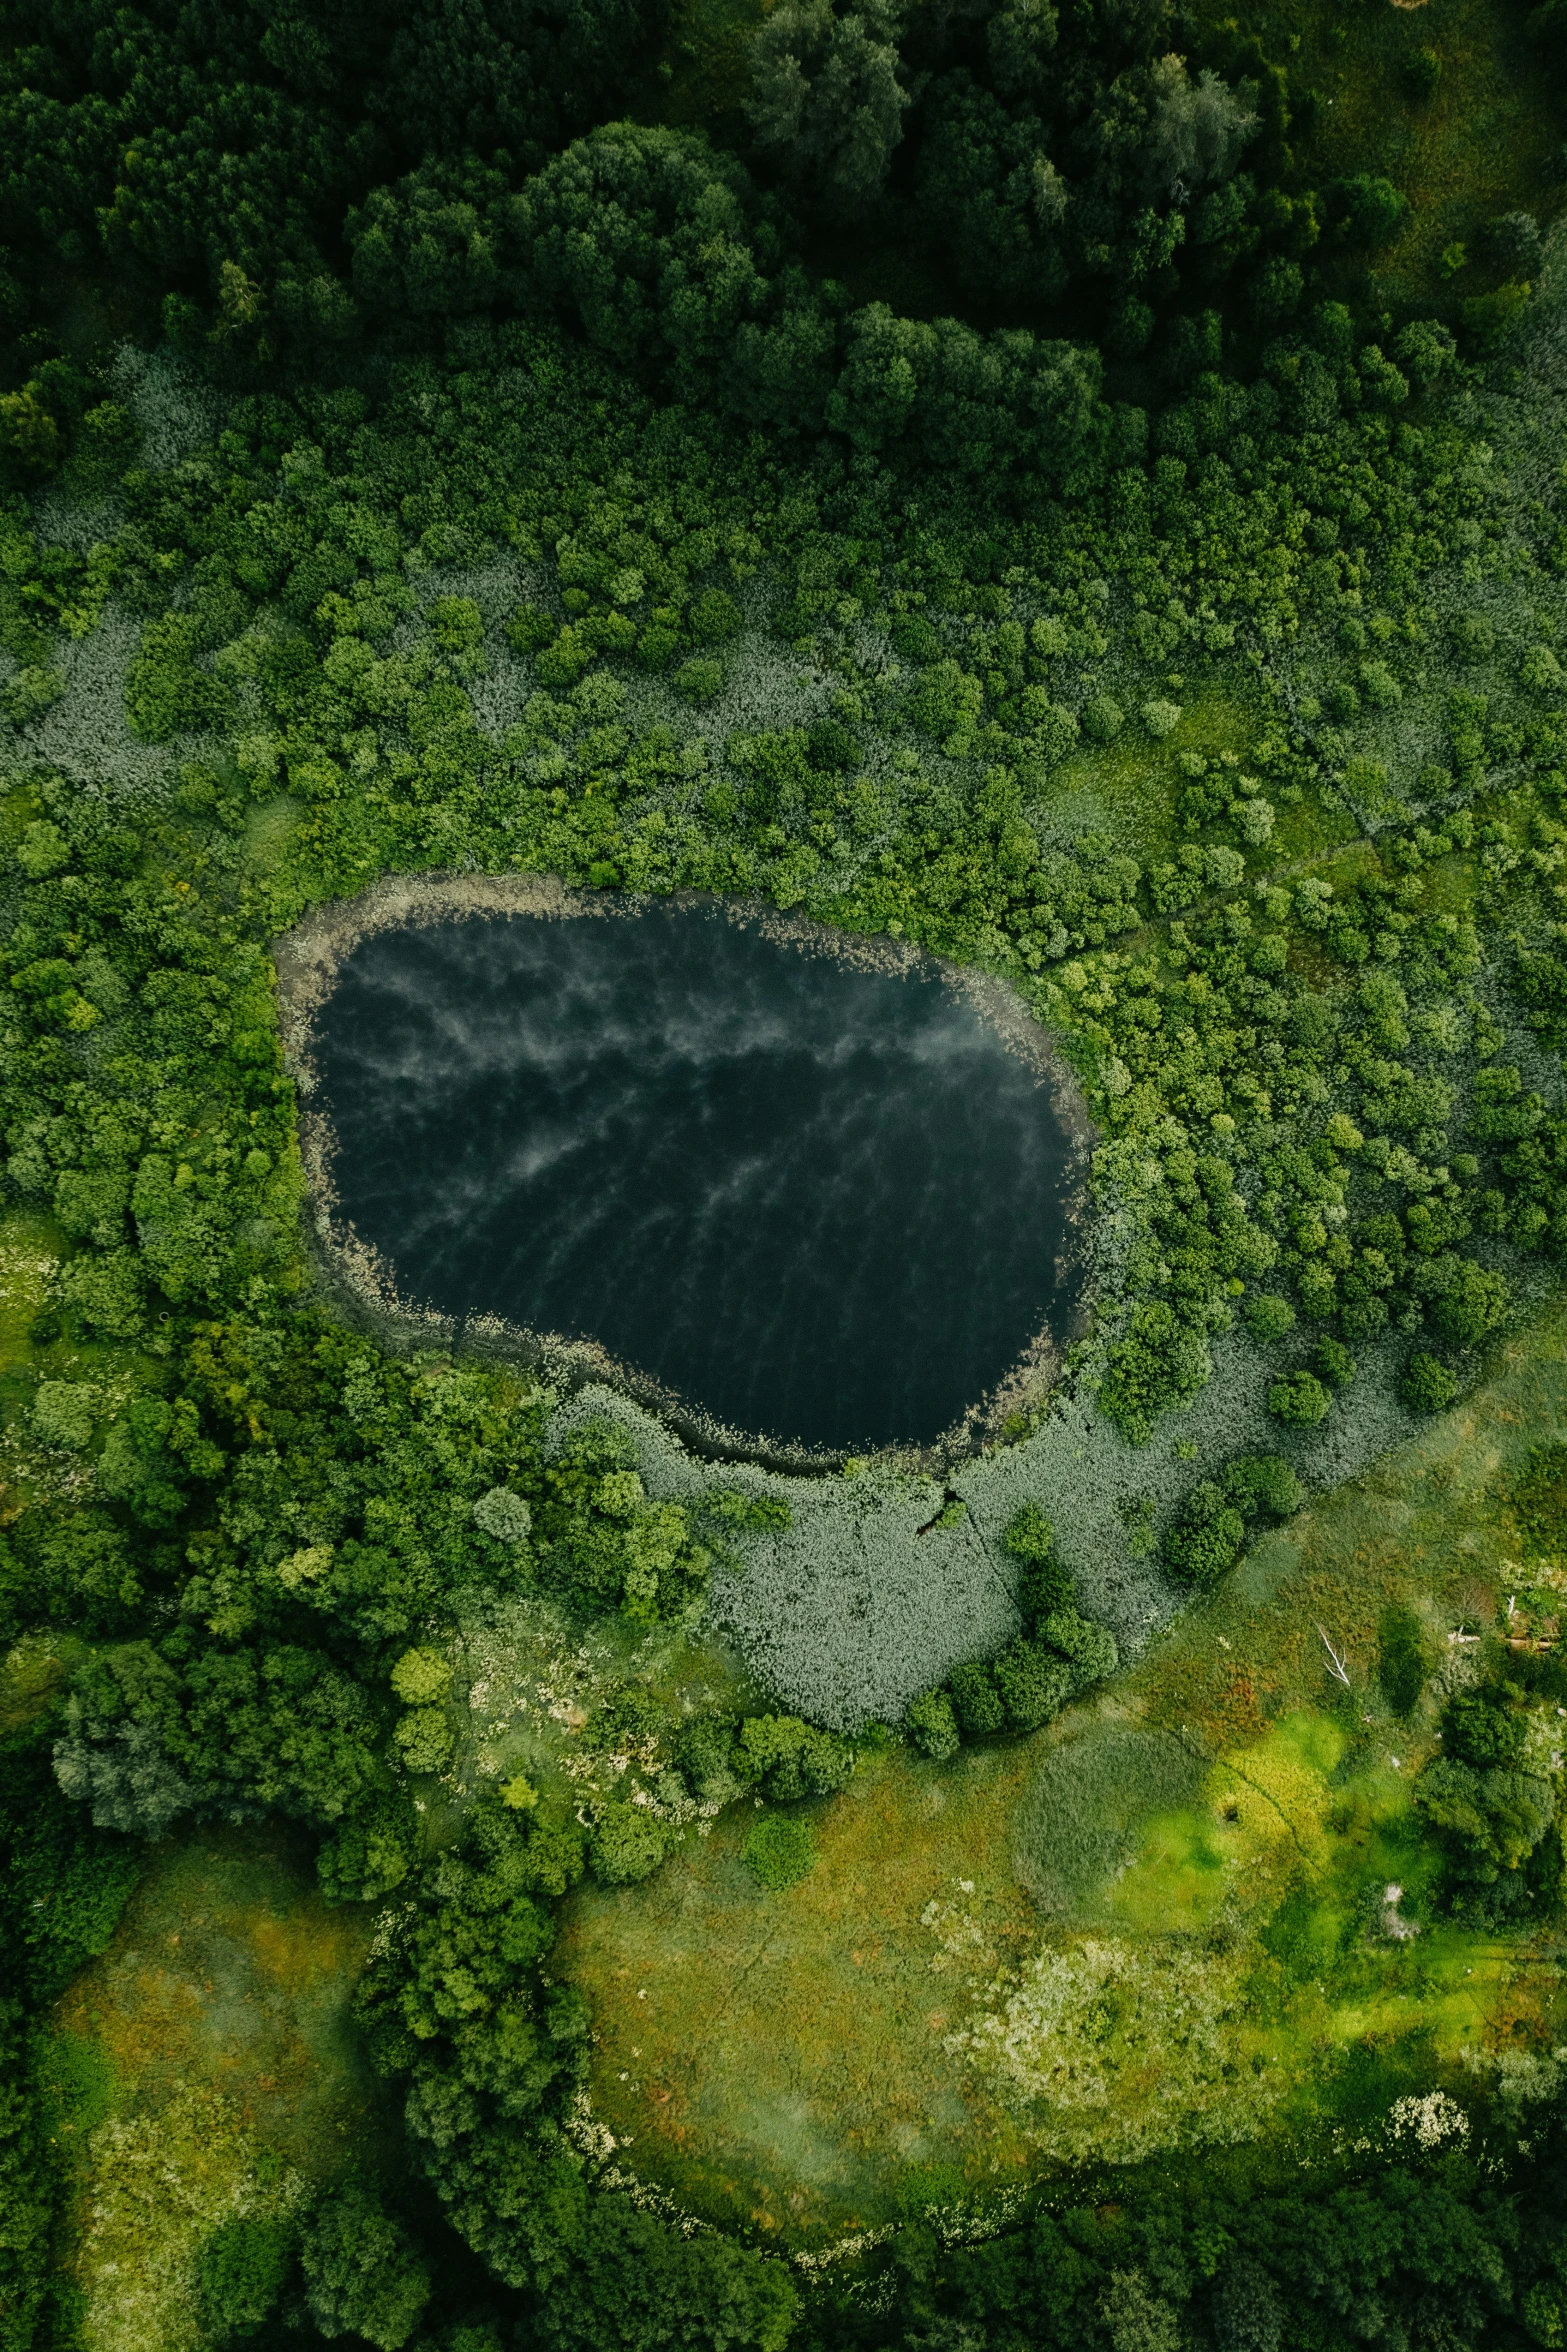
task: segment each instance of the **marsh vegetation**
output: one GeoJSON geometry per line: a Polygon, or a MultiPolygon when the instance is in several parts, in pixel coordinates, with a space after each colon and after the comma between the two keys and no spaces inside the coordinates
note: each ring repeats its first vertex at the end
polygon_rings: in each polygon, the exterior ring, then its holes
{"type": "Polygon", "coordinates": [[[0,216],[0,1139],[0,1721],[0,2335],[8,2352],[364,2342],[387,2352],[1210,2352],[1559,2352],[1567,2331],[1561,1918],[1567,1488],[1559,1285],[1567,1241],[1567,582],[1559,0],[1174,13],[1162,6],[573,6],[67,12],[19,4],[0,65],[7,142],[0,216]],[[323,1279],[323,1103],[336,1117],[341,1206],[427,1313],[373,1317],[323,1279]],[[566,1132],[597,1116],[613,1181],[517,1166],[550,1089],[566,1132]],[[1069,1088],[1086,1108],[1077,1323],[1059,1275],[1069,1088]],[[775,1449],[682,1443],[698,1407],[775,1449]],[[484,1308],[578,1353],[477,1331],[484,1308]]]}

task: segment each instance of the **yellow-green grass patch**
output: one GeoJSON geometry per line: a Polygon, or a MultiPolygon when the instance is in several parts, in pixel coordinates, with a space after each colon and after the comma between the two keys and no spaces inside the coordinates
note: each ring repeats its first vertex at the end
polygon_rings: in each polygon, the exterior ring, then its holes
{"type": "Polygon", "coordinates": [[[1410,1445],[1260,1544],[1217,1596],[1197,1604],[1135,1673],[1043,1734],[932,1766],[902,1748],[874,1752],[847,1793],[816,1810],[816,1867],[786,1893],[766,1894],[741,1862],[742,1812],[639,1889],[574,1897],[553,1964],[590,1994],[598,2033],[591,2095],[626,2165],[698,2210],[810,2243],[929,2202],[982,2196],[1059,2161],[1119,2162],[1289,2129],[1328,2154],[1349,2134],[1387,2145],[1404,2098],[1465,2094],[1506,2055],[1561,2037],[1561,1970],[1535,1937],[1477,1934],[1439,1920],[1431,1902],[1438,1857],[1413,1810],[1411,1785],[1434,1749],[1438,1690],[1409,1721],[1392,1716],[1376,1683],[1379,1617],[1392,1600],[1420,1609],[1440,1661],[1463,1653],[1448,1637],[1495,1619],[1516,1543],[1503,1490],[1531,1449],[1567,1427],[1567,1309],[1560,1303],[1499,1352],[1487,1383],[1410,1445]],[[1044,2055],[1097,2046],[1104,2093],[1081,2067],[1052,2090],[1044,2055]],[[1157,2017],[1178,2011],[1192,2020],[1186,2040],[1159,2034],[1157,2017]],[[1324,1633],[1346,1665],[1348,1688],[1334,1676],[1324,1633]]]}

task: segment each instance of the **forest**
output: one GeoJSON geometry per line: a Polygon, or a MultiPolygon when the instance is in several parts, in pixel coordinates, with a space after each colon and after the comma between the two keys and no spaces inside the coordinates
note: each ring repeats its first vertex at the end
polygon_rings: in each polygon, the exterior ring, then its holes
{"type": "Polygon", "coordinates": [[[174,2352],[341,2343],[428,2352],[1561,2352],[1567,2340],[1567,1320],[1567,133],[1565,0],[1273,0],[1231,17],[1192,0],[349,0],[11,0],[0,49],[0,2352],[174,2352]],[[780,1468],[762,1445],[700,1448],[627,1391],[358,1286],[332,1202],[301,979],[316,924],[433,878],[475,920],[500,882],[577,911],[686,894],[920,952],[1002,990],[1080,1095],[1088,1131],[1082,1313],[1048,1381],[952,1442],[780,1468]]]}

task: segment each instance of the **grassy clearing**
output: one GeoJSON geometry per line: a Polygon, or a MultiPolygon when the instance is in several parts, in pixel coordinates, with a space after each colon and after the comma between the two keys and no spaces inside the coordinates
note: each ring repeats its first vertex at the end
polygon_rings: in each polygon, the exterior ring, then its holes
{"type": "MultiPolygon", "coordinates": [[[[1402,236],[1377,259],[1378,274],[1395,302],[1477,291],[1490,282],[1473,268],[1450,280],[1441,256],[1455,241],[1472,243],[1479,225],[1497,213],[1525,207],[1544,220],[1561,208],[1557,165],[1561,137],[1550,74],[1524,29],[1525,9],[1478,0],[1373,0],[1349,10],[1331,0],[1273,0],[1264,37],[1269,52],[1289,64],[1293,84],[1318,93],[1317,126],[1301,146],[1302,160],[1316,178],[1363,171],[1385,174],[1409,199],[1414,211],[1402,236]],[[1412,59],[1428,48],[1441,60],[1441,78],[1429,99],[1416,96],[1411,79],[1412,59]]],[[[1231,12],[1213,0],[1197,16],[1217,31],[1231,12]]]]}
{"type": "Polygon", "coordinates": [[[1244,754],[1258,733],[1256,714],[1231,694],[1213,690],[1183,708],[1180,721],[1168,736],[1154,743],[1134,721],[1114,743],[1079,753],[1053,773],[1043,811],[1052,832],[1063,835],[1110,825],[1136,855],[1167,855],[1177,838],[1176,815],[1181,780],[1175,767],[1176,755],[1186,751],[1244,754]]]}
{"type": "Polygon", "coordinates": [[[216,2228],[235,2218],[283,2219],[305,2199],[310,2183],[397,2155],[397,2126],[355,2037],[348,2006],[374,1930],[369,1907],[330,1909],[316,1891],[306,1851],[285,1830],[210,1830],[157,1853],[108,1951],[81,1974],[59,2004],[39,2054],[47,2129],[75,2181],[63,2258],[88,2352],[191,2352],[207,2341],[196,2282],[200,2250],[216,2228]]]}
{"type": "MultiPolygon", "coordinates": [[[[348,2006],[374,1930],[369,1908],[328,1906],[319,1895],[307,1858],[284,1830],[210,1830],[159,1851],[107,1952],[78,1978],[58,2007],[55,2023],[63,2047],[95,2054],[58,2061],[69,2070],[90,2066],[110,2088],[105,2111],[124,2118],[155,2116],[179,2096],[197,2087],[231,2098],[246,2129],[286,2161],[312,2174],[327,2174],[362,2158],[382,2130],[377,2085],[357,2045],[348,2006]]],[[[78,2144],[100,2116],[84,2121],[65,2101],[61,2134],[78,2144]]]]}
{"type": "Polygon", "coordinates": [[[1567,1308],[1559,1305],[1500,1353],[1489,1382],[1419,1439],[1258,1547],[1215,1601],[1194,1610],[1134,1677],[1039,1738],[931,1766],[894,1747],[871,1755],[848,1792],[817,1812],[817,1866],[787,1893],[766,1894],[739,1857],[746,1821],[732,1818],[641,1889],[574,1899],[554,1965],[590,1993],[598,2026],[594,2103],[635,2169],[698,2209],[802,2242],[1020,2180],[1057,2160],[1133,2161],[1182,2145],[1240,2143],[1285,2126],[1318,2152],[1398,2131],[1399,2099],[1465,2095],[1561,2037],[1562,1975],[1545,1938],[1478,1936],[1431,1917],[1432,1849],[1419,1833],[1408,1791],[1433,1747],[1437,1689],[1411,1721],[1392,1717],[1375,1681],[1379,1616],[1395,1600],[1422,1612],[1450,1677],[1465,1652],[1447,1634],[1489,1621],[1505,1600],[1512,1537],[1497,1482],[1567,1426],[1567,1308]],[[1320,1625],[1348,1661],[1349,1689],[1330,1676],[1320,1625]]]}

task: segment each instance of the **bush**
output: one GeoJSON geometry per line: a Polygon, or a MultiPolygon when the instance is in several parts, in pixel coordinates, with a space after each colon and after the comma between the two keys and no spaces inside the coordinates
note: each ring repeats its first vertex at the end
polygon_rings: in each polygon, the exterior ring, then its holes
{"type": "Polygon", "coordinates": [[[1108,695],[1102,694],[1091,699],[1081,712],[1081,724],[1084,733],[1095,743],[1107,744],[1120,734],[1126,722],[1120,706],[1108,695]]]}
{"type": "Polygon", "coordinates": [[[1024,1564],[1018,1592],[1018,1605],[1025,1618],[1033,1621],[1071,1603],[1074,1584],[1070,1573],[1055,1555],[1053,1526],[1039,1505],[1032,1503],[1022,1507],[1011,1522],[1003,1539],[1005,1549],[1024,1564]]]}
{"type": "Polygon", "coordinates": [[[1431,47],[1422,47],[1412,53],[1405,65],[1404,74],[1406,85],[1413,97],[1420,101],[1428,101],[1435,93],[1441,79],[1442,63],[1439,54],[1431,47]]]}
{"type": "Polygon", "coordinates": [[[831,1795],[846,1786],[854,1771],[856,1753],[850,1744],[795,1717],[772,1715],[747,1719],[742,1725],[736,1758],[738,1771],[753,1785],[760,1782],[775,1801],[788,1802],[802,1797],[831,1795]]]}
{"type": "Polygon", "coordinates": [[[1336,1389],[1345,1386],[1354,1379],[1357,1367],[1354,1357],[1343,1343],[1329,1335],[1319,1339],[1313,1351],[1312,1365],[1316,1375],[1327,1388],[1336,1389]]]}
{"type": "Polygon", "coordinates": [[[614,1801],[604,1807],[592,1830],[589,1851],[593,1875],[607,1885],[635,1884],[651,1875],[667,1856],[675,1839],[672,1827],[645,1808],[614,1801]]]}
{"type": "Polygon", "coordinates": [[[919,1695],[909,1705],[907,1716],[910,1738],[926,1757],[939,1761],[947,1760],[959,1750],[961,1738],[952,1702],[946,1691],[937,1687],[919,1695]]]}
{"type": "Polygon", "coordinates": [[[287,2280],[291,2264],[294,2235],[286,2223],[239,2217],[223,2224],[203,2246],[197,2259],[197,2282],[206,2326],[214,2342],[223,2345],[235,2344],[255,2335],[273,2312],[287,2280]]]}
{"type": "Polygon", "coordinates": [[[429,1706],[412,1708],[400,1718],[395,1727],[394,1737],[407,1769],[415,1773],[439,1773],[451,1761],[453,1745],[451,1732],[441,1707],[429,1706]]]}
{"type": "Polygon", "coordinates": [[[486,1536],[510,1546],[518,1546],[526,1540],[531,1530],[531,1512],[527,1501],[507,1487],[494,1487],[477,1499],[473,1506],[474,1522],[486,1536]]]}
{"type": "Polygon", "coordinates": [[[1337,183],[1334,196],[1341,235],[1347,243],[1364,248],[1377,248],[1389,242],[1399,233],[1410,210],[1406,198],[1383,176],[1363,173],[1337,183]]]}
{"type": "Polygon", "coordinates": [[[950,1687],[953,1706],[964,1737],[975,1739],[994,1735],[1002,1730],[1006,1720],[1004,1704],[989,1666],[982,1661],[957,1667],[951,1674],[950,1687]]]}
{"type": "Polygon", "coordinates": [[[1493,1687],[1462,1692],[1451,1701],[1443,1715],[1443,1736],[1446,1755],[1478,1769],[1512,1766],[1522,1757],[1526,1735],[1524,1720],[1508,1706],[1504,1695],[1493,1687]]]}
{"type": "Polygon", "coordinates": [[[813,1868],[816,1857],[814,1834],[809,1819],[801,1814],[791,1814],[766,1810],[750,1825],[742,1847],[743,1859],[762,1887],[780,1893],[804,1878],[813,1868]]]}
{"type": "Polygon", "coordinates": [[[1067,1665],[1043,1644],[1019,1638],[1007,1646],[993,1662],[994,1684],[1009,1728],[1022,1732],[1033,1731],[1052,1719],[1073,1693],[1074,1677],[1067,1665]]]}
{"type": "Polygon", "coordinates": [[[1268,1408],[1271,1414],[1287,1426],[1307,1427],[1316,1425],[1326,1418],[1332,1403],[1331,1395],[1318,1378],[1309,1371],[1300,1370],[1274,1383],[1268,1394],[1268,1408]]]}
{"type": "Polygon", "coordinates": [[[511,617],[506,627],[506,636],[513,649],[521,654],[536,654],[554,639],[558,625],[551,616],[534,606],[524,605],[511,617]]]}
{"type": "Polygon", "coordinates": [[[1440,1412],[1450,1405],[1458,1394],[1459,1383],[1455,1375],[1434,1356],[1418,1350],[1409,1358],[1400,1383],[1400,1394],[1404,1403],[1416,1411],[1431,1413],[1440,1412]]]}
{"type": "Polygon", "coordinates": [[[301,2252],[309,2313],[324,2337],[358,2335],[382,2352],[397,2352],[413,2335],[430,2296],[430,2276],[423,2259],[400,2223],[385,2213],[374,2191],[355,2182],[327,2196],[304,2235],[301,2252]]]}
{"type": "Polygon", "coordinates": [[[1073,1670],[1074,1691],[1079,1691],[1115,1673],[1119,1663],[1118,1646],[1112,1631],[1069,1608],[1054,1612],[1038,1626],[1038,1638],[1063,1658],[1073,1670]]]}
{"type": "Polygon", "coordinates": [[[1398,1716],[1408,1716],[1419,1702],[1432,1665],[1429,1641],[1420,1618],[1408,1606],[1395,1605],[1384,1611],[1379,1628],[1378,1680],[1387,1703],[1398,1716]]]}
{"type": "Polygon", "coordinates": [[[405,1705],[416,1707],[437,1705],[447,1696],[453,1677],[453,1667],[449,1660],[438,1651],[428,1648],[414,1648],[404,1653],[392,1668],[390,1678],[394,1692],[405,1705]]]}
{"type": "Polygon", "coordinates": [[[710,703],[716,699],[723,687],[723,668],[715,658],[699,657],[686,661],[676,673],[673,682],[676,691],[685,700],[695,705],[710,703]]]}
{"type": "Polygon", "coordinates": [[[1167,1532],[1162,1550],[1166,1568],[1176,1581],[1198,1587],[1212,1586],[1228,1571],[1241,1551],[1246,1535],[1240,1512],[1223,1504],[1217,1489],[1199,1489],[1202,1500],[1189,1503],[1184,1518],[1167,1532]],[[1211,1508],[1207,1505],[1210,1493],[1215,1499],[1211,1508]]]}
{"type": "Polygon", "coordinates": [[[1295,1309],[1289,1300],[1276,1294],[1252,1293],[1244,1300],[1241,1310],[1243,1324],[1253,1337],[1264,1343],[1278,1341],[1294,1328],[1297,1319],[1295,1309]]]}
{"type": "Polygon", "coordinates": [[[1263,1513],[1277,1519],[1289,1517],[1301,1508],[1306,1492],[1292,1466],[1281,1455],[1265,1454],[1240,1457],[1225,1470],[1222,1483],[1226,1499],[1247,1518],[1263,1513]]]}

